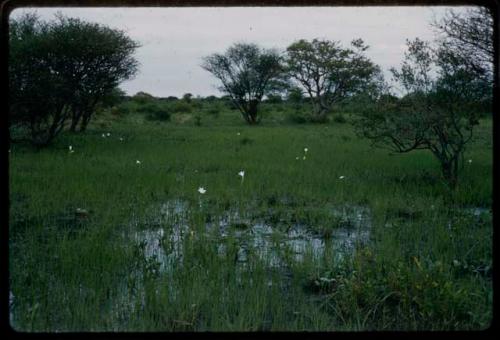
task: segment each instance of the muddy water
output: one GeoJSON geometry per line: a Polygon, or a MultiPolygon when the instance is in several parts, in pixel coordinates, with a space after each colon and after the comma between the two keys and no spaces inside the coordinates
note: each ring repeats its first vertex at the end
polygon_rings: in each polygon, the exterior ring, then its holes
{"type": "MultiPolygon", "coordinates": [[[[332,206],[327,208],[332,216],[345,222],[346,227],[332,227],[332,232],[326,239],[307,225],[298,223],[289,225],[284,232],[265,222],[242,217],[235,211],[225,211],[218,221],[205,223],[205,231],[211,235],[215,234],[220,239],[219,254],[223,256],[226,252],[224,241],[230,235],[236,239],[238,243],[237,262],[244,263],[248,261],[248,255],[250,251],[255,254],[269,266],[277,268],[285,266],[284,254],[291,254],[294,261],[303,261],[307,253],[317,259],[323,256],[328,249],[335,257],[340,258],[353,252],[356,244],[368,242],[371,225],[371,218],[369,209],[361,206],[350,206],[336,207],[332,206]]],[[[153,225],[158,227],[137,231],[134,236],[135,243],[140,244],[147,260],[153,260],[159,262],[161,271],[167,271],[175,262],[181,258],[183,251],[182,247],[184,238],[192,232],[187,219],[189,205],[185,202],[177,200],[168,202],[160,206],[153,225]],[[167,242],[173,246],[167,251],[163,245],[167,242]]]]}

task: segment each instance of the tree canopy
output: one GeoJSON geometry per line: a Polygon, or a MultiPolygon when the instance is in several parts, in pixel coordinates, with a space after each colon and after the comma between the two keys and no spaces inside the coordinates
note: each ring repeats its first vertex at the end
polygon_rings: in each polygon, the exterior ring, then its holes
{"type": "Polygon", "coordinates": [[[449,58],[455,59],[456,63],[459,63],[477,76],[482,78],[491,83],[493,80],[493,62],[494,56],[493,33],[493,15],[489,8],[479,6],[469,9],[465,13],[449,10],[441,20],[433,22],[433,25],[440,34],[440,39],[449,58]]]}
{"type": "Polygon", "coordinates": [[[472,138],[474,126],[478,124],[478,114],[475,104],[485,96],[484,83],[474,74],[461,67],[456,61],[448,59],[447,45],[441,45],[437,48],[432,48],[430,44],[418,39],[407,42],[408,50],[405,54],[405,58],[400,69],[391,69],[395,79],[406,91],[406,95],[399,101],[390,96],[384,96],[376,107],[363,113],[356,123],[356,127],[359,134],[372,140],[374,145],[402,153],[418,149],[429,149],[440,162],[444,178],[451,187],[455,187],[458,179],[459,162],[467,144],[472,138]]]}
{"type": "Polygon", "coordinates": [[[81,131],[85,129],[97,104],[109,95],[121,81],[132,78],[137,73],[138,63],[132,55],[138,45],[121,31],[98,24],[90,23],[74,18],[68,18],[58,14],[55,21],[47,22],[43,21],[33,14],[27,14],[10,22],[9,86],[10,116],[13,123],[27,124],[31,130],[32,140],[35,144],[48,144],[62,127],[67,118],[72,117],[71,129],[75,130],[79,122],[81,131]]]}
{"type": "Polygon", "coordinates": [[[286,71],[296,84],[308,94],[318,121],[326,120],[326,114],[331,108],[333,104],[362,91],[370,91],[376,89],[377,80],[381,80],[381,73],[379,67],[370,61],[364,54],[368,48],[361,39],[352,40],[352,48],[343,48],[339,42],[315,39],[310,41],[302,39],[292,44],[287,48],[286,63],[286,71]]]}
{"type": "Polygon", "coordinates": [[[225,54],[213,54],[204,58],[202,67],[211,73],[222,82],[221,91],[228,94],[243,116],[247,123],[251,124],[255,124],[259,122],[258,111],[258,105],[262,100],[263,96],[272,90],[272,80],[279,77],[282,71],[281,58],[277,51],[263,49],[254,44],[237,43],[230,47],[225,54]]]}

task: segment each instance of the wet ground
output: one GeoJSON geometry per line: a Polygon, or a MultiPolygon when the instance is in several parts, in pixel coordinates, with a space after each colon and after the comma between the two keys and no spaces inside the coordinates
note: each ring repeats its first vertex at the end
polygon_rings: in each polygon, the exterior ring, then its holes
{"type": "MultiPolygon", "coordinates": [[[[316,258],[321,258],[328,249],[338,258],[353,252],[357,243],[368,243],[371,226],[371,215],[368,208],[361,206],[329,207],[332,220],[346,222],[339,225],[327,226],[329,233],[320,233],[310,226],[300,223],[291,223],[287,225],[278,227],[260,218],[243,217],[236,211],[231,210],[223,212],[217,220],[205,223],[205,232],[211,237],[220,239],[219,250],[220,255],[224,255],[226,251],[225,239],[232,237],[238,242],[237,262],[243,263],[247,262],[249,252],[256,254],[270,267],[279,267],[284,266],[283,254],[292,254],[295,261],[303,261],[305,254],[309,254],[316,258]]],[[[182,257],[183,251],[182,247],[184,238],[199,232],[190,226],[187,217],[189,207],[186,202],[176,200],[160,205],[158,216],[151,225],[154,227],[134,232],[134,241],[143,248],[144,256],[149,260],[154,260],[158,262],[162,271],[168,270],[171,265],[182,257]],[[166,241],[173,246],[168,253],[163,246],[166,241]]]]}

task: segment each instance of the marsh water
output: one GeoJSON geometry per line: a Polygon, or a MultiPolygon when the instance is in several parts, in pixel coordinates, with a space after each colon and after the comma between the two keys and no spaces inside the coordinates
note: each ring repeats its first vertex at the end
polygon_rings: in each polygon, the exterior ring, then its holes
{"type": "MultiPolygon", "coordinates": [[[[257,257],[269,269],[279,273],[278,282],[270,277],[266,278],[268,286],[276,284],[285,288],[290,278],[290,261],[299,263],[308,259],[320,260],[329,257],[335,261],[340,261],[353,255],[358,245],[367,244],[370,239],[372,224],[371,210],[367,206],[345,205],[326,205],[321,208],[327,213],[323,216],[322,223],[329,222],[336,225],[325,225],[327,232],[317,226],[290,219],[279,219],[272,221],[261,214],[255,216],[247,215],[236,209],[224,210],[216,214],[213,218],[193,220],[191,207],[188,202],[180,200],[172,200],[161,204],[151,206],[145,216],[133,218],[122,235],[124,241],[139,249],[144,261],[151,264],[158,270],[158,274],[171,275],[182,262],[187,242],[191,238],[202,235],[205,240],[209,240],[217,245],[217,255],[223,257],[228,255],[228,244],[237,249],[233,250],[237,281],[241,280],[241,273],[248,270],[247,264],[252,256],[257,257]]],[[[116,288],[117,294],[110,302],[118,320],[125,320],[139,306],[145,303],[144,273],[138,271],[133,273],[116,288]],[[128,281],[131,277],[134,281],[135,289],[131,292],[128,281]]],[[[491,214],[491,209],[471,207],[461,211],[477,218],[491,214]]],[[[12,309],[16,297],[9,291],[10,321],[13,326],[15,320],[12,309]]],[[[293,208],[287,208],[280,214],[285,216],[293,214],[293,208]]],[[[171,296],[175,296],[176,292],[172,287],[171,296]]],[[[319,280],[329,280],[320,276],[319,280]]]]}
{"type": "MultiPolygon", "coordinates": [[[[293,260],[301,262],[306,254],[310,254],[314,258],[320,258],[329,250],[338,259],[353,252],[356,244],[368,242],[371,228],[371,216],[368,208],[361,206],[342,206],[340,207],[330,207],[329,212],[334,219],[341,222],[338,226],[330,227],[327,234],[318,232],[311,226],[301,223],[290,223],[279,227],[261,218],[246,217],[233,210],[225,211],[214,221],[205,222],[205,227],[202,231],[209,237],[219,240],[218,252],[223,257],[226,253],[226,245],[225,240],[230,237],[236,241],[238,249],[235,262],[243,264],[247,261],[249,252],[255,254],[270,267],[284,267],[283,254],[292,255],[293,260]]],[[[154,223],[149,224],[156,227],[136,231],[134,235],[134,241],[141,246],[146,259],[158,262],[162,271],[168,271],[174,262],[182,258],[184,239],[200,232],[190,227],[188,220],[188,203],[176,200],[164,203],[160,207],[154,223]],[[168,253],[164,247],[165,241],[172,245],[168,253]]]]}

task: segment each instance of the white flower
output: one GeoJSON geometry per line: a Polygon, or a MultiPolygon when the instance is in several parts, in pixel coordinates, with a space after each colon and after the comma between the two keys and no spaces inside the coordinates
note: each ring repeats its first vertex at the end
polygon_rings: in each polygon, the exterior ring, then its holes
{"type": "Polygon", "coordinates": [[[299,157],[297,155],[296,160],[299,160],[299,157]]]}
{"type": "Polygon", "coordinates": [[[319,281],[327,283],[331,283],[335,281],[335,279],[331,278],[321,277],[320,276],[319,281]]]}
{"type": "Polygon", "coordinates": [[[307,153],[308,152],[308,148],[304,148],[304,152],[307,153]]]}
{"type": "Polygon", "coordinates": [[[238,172],[238,175],[242,177],[243,178],[245,174],[246,173],[242,170],[243,171],[238,172]]]}
{"type": "Polygon", "coordinates": [[[342,176],[339,177],[339,179],[344,179],[346,177],[342,175],[342,176]]]}
{"type": "Polygon", "coordinates": [[[74,153],[74,150],[71,150],[68,152],[73,153],[74,153]]]}
{"type": "Polygon", "coordinates": [[[104,138],[107,136],[103,133],[102,136],[104,138]]]}
{"type": "Polygon", "coordinates": [[[136,164],[140,164],[142,163],[138,160],[136,160],[136,164]]]}
{"type": "Polygon", "coordinates": [[[470,159],[469,158],[468,163],[472,163],[472,159],[470,159]]]}
{"type": "Polygon", "coordinates": [[[106,135],[109,137],[110,135],[109,131],[106,135]]]}
{"type": "Polygon", "coordinates": [[[237,132],[238,137],[240,134],[240,132],[237,132]]]}
{"type": "Polygon", "coordinates": [[[68,148],[70,152],[72,151],[72,147],[70,144],[68,148]]]}
{"type": "Polygon", "coordinates": [[[198,191],[200,194],[205,194],[206,193],[206,189],[202,187],[200,187],[199,186],[198,191]]]}
{"type": "Polygon", "coordinates": [[[123,138],[121,137],[118,139],[121,141],[123,141],[123,138]]]}
{"type": "Polygon", "coordinates": [[[306,160],[306,156],[303,156],[303,160],[306,160]]]}

